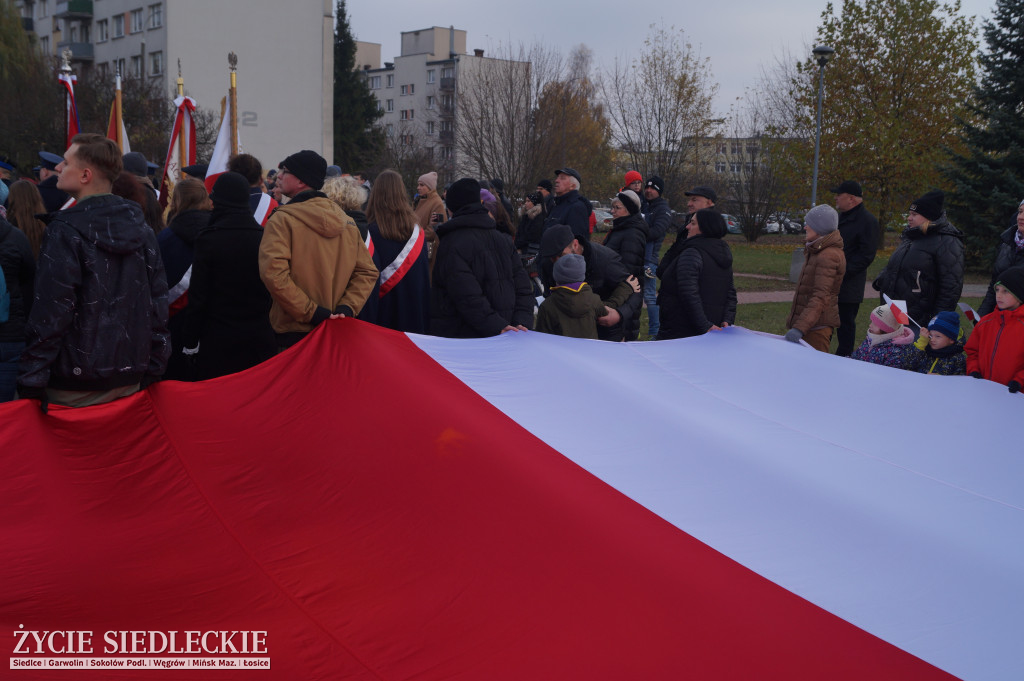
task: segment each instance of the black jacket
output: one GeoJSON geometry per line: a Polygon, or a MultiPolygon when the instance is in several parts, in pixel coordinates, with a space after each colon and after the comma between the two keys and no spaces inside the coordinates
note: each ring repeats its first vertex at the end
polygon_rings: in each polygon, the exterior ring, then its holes
{"type": "Polygon", "coordinates": [[[642,282],[644,278],[644,257],[649,231],[648,224],[640,214],[634,214],[613,219],[613,227],[605,238],[603,244],[618,253],[624,266],[627,270],[642,282]]]}
{"type": "Polygon", "coordinates": [[[962,233],[948,222],[944,213],[938,220],[930,225],[925,233],[918,228],[907,228],[903,233],[902,239],[883,271],[873,282],[873,287],[893,299],[906,301],[908,315],[919,324],[926,325],[937,312],[956,309],[962,291],[964,267],[964,246],[962,233]]]}
{"type": "MultiPolygon", "coordinates": [[[[269,321],[271,298],[259,275],[258,256],[263,230],[247,209],[222,211],[215,209],[210,215],[209,227],[201,232],[195,242],[193,266],[187,306],[183,313],[182,348],[199,348],[194,379],[201,380],[238,372],[251,367],[273,356],[276,352],[276,339],[269,321]]],[[[181,348],[175,347],[175,353],[180,354],[181,348]]]]}
{"type": "Polygon", "coordinates": [[[545,221],[545,229],[553,225],[562,224],[568,225],[572,230],[574,234],[588,239],[590,232],[589,217],[593,210],[588,200],[580,194],[579,190],[573,190],[554,198],[554,205],[545,221]]]}
{"type": "Polygon", "coordinates": [[[167,326],[168,314],[167,285],[154,232],[146,224],[140,207],[133,202],[109,194],[89,197],[61,212],[47,216],[50,221],[44,233],[35,283],[35,297],[27,326],[26,348],[20,364],[19,384],[37,388],[48,386],[64,390],[99,391],[125,386],[162,376],[171,348],[167,326]]]}
{"type": "Polygon", "coordinates": [[[523,253],[529,252],[533,253],[537,252],[544,228],[544,223],[547,216],[542,205],[535,206],[521,216],[516,232],[515,245],[518,250],[523,253]]]}
{"type": "Polygon", "coordinates": [[[672,223],[672,217],[671,210],[667,202],[664,198],[659,197],[650,201],[648,205],[648,209],[644,216],[649,228],[648,241],[653,243],[662,241],[672,223]]]}
{"type": "Polygon", "coordinates": [[[663,263],[664,273],[658,296],[658,304],[661,312],[659,340],[696,336],[707,332],[714,325],[720,326],[725,322],[733,324],[735,320],[737,300],[732,271],[732,255],[727,243],[722,240],[698,235],[685,240],[672,259],[663,263]]]}
{"type": "MultiPolygon", "coordinates": [[[[620,323],[612,327],[598,326],[598,338],[602,340],[622,341],[633,324],[634,318],[639,316],[642,303],[642,295],[634,292],[626,280],[630,274],[615,251],[602,245],[586,241],[583,244],[583,254],[586,264],[585,280],[608,307],[617,310],[622,318],[620,323]]],[[[541,273],[545,288],[549,291],[555,284],[553,273],[553,262],[548,257],[542,264],[541,273]]]]}
{"type": "Polygon", "coordinates": [[[43,181],[38,183],[37,188],[41,196],[47,212],[55,212],[60,210],[70,197],[67,193],[57,187],[58,176],[54,175],[43,181]]]}
{"type": "Polygon", "coordinates": [[[530,282],[510,236],[500,233],[483,204],[475,203],[462,207],[452,219],[438,226],[436,231],[439,241],[433,273],[431,296],[431,333],[438,336],[456,338],[485,337],[497,335],[508,325],[532,328],[535,303],[530,282]]]}
{"type": "Polygon", "coordinates": [[[0,342],[23,342],[25,338],[25,324],[31,308],[33,297],[33,286],[36,266],[34,257],[27,237],[19,230],[4,219],[0,217],[0,264],[5,278],[5,282],[10,298],[9,316],[7,322],[0,324],[0,342]]]}
{"type": "Polygon", "coordinates": [[[867,269],[876,256],[879,236],[879,228],[877,219],[867,211],[862,203],[840,214],[838,228],[843,240],[847,268],[838,297],[838,303],[859,303],[863,301],[867,269]]]}
{"type": "Polygon", "coordinates": [[[1003,273],[1011,267],[1024,264],[1024,248],[1018,249],[1015,243],[1016,223],[1014,225],[1002,233],[992,270],[992,278],[984,299],[978,312],[983,316],[995,310],[995,298],[994,287],[1003,273]]]}

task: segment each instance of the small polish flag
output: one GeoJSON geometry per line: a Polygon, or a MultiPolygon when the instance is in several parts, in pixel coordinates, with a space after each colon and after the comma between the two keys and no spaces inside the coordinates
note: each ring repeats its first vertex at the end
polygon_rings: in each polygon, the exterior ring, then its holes
{"type": "Polygon", "coordinates": [[[890,307],[890,310],[893,314],[897,322],[904,325],[912,323],[921,329],[921,325],[908,316],[906,301],[902,300],[895,301],[883,293],[883,298],[890,307]]]}
{"type": "Polygon", "coordinates": [[[982,316],[968,304],[964,302],[960,302],[958,305],[960,309],[969,320],[976,325],[980,320],[982,316]]]}

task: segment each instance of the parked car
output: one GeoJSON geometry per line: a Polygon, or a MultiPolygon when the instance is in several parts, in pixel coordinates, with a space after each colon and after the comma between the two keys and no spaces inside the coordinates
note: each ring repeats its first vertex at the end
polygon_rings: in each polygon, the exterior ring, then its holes
{"type": "Polygon", "coordinates": [[[768,216],[766,226],[761,230],[765,233],[777,233],[796,234],[803,232],[803,227],[802,223],[794,220],[784,213],[775,213],[768,216]]]}
{"type": "Polygon", "coordinates": [[[722,215],[726,223],[728,233],[735,234],[742,234],[742,227],[739,219],[732,215],[723,213],[722,215]]]}
{"type": "Polygon", "coordinates": [[[606,232],[611,231],[613,220],[611,213],[603,209],[595,209],[594,213],[596,221],[595,231],[600,232],[606,232]]]}

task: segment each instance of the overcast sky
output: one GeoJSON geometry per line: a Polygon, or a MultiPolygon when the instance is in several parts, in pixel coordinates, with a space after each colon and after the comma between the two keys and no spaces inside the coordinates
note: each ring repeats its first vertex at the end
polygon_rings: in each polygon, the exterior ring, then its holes
{"type": "MultiPolygon", "coordinates": [[[[649,10],[646,4],[591,0],[584,2],[526,0],[516,3],[487,4],[476,0],[445,0],[432,4],[409,0],[388,0],[382,3],[365,0],[348,0],[347,4],[352,30],[357,40],[382,44],[382,61],[390,61],[400,53],[400,32],[452,25],[467,32],[467,51],[479,48],[492,52],[499,44],[540,42],[559,47],[566,56],[573,46],[584,43],[592,50],[598,67],[612,67],[616,58],[629,62],[640,53],[651,24],[685,30],[688,41],[711,59],[712,75],[720,86],[716,109],[719,114],[726,114],[731,103],[756,81],[760,68],[787,52],[800,57],[812,45],[825,0],[786,0],[776,3],[729,0],[695,3],[660,2],[649,10]],[[636,10],[623,10],[632,4],[636,10]]],[[[987,19],[995,0],[963,0],[962,12],[987,19]]]]}

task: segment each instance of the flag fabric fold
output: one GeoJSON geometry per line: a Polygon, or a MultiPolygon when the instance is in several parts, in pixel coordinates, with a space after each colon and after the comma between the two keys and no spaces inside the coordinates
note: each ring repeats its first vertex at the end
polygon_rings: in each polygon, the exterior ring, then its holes
{"type": "Polygon", "coordinates": [[[117,75],[115,85],[115,94],[108,120],[107,137],[117,143],[123,155],[129,153],[131,149],[123,119],[121,92],[121,76],[117,75]]]}
{"type": "MultiPolygon", "coordinates": [[[[334,679],[778,679],[1015,679],[1024,671],[1017,649],[1022,635],[1024,476],[1012,427],[993,435],[989,453],[966,447],[945,423],[875,419],[865,395],[924,394],[923,379],[938,400],[958,394],[965,419],[985,415],[1011,425],[1021,399],[980,380],[927,377],[838,358],[735,329],[677,342],[614,344],[518,333],[473,342],[404,335],[351,319],[326,321],[301,343],[247,372],[197,384],[168,381],[111,404],[41,413],[32,400],[0,405],[0,546],[0,627],[46,630],[113,631],[265,630],[273,678],[334,679]],[[805,390],[842,385],[828,400],[805,390]]],[[[181,678],[251,678],[251,672],[179,670],[181,678]]],[[[165,678],[165,671],[136,670],[131,678],[165,678]]],[[[42,670],[31,678],[65,678],[65,670],[42,670]]],[[[78,670],[75,678],[107,678],[110,672],[78,670]]]]}
{"type": "Polygon", "coordinates": [[[79,119],[73,86],[77,78],[69,73],[59,73],[58,78],[65,90],[66,94],[66,111],[65,116],[66,144],[66,148],[70,147],[72,138],[80,132],[80,126],[79,119]]]}
{"type": "Polygon", "coordinates": [[[159,193],[162,205],[166,206],[169,194],[168,187],[176,182],[177,173],[184,167],[195,164],[196,160],[196,129],[194,117],[196,102],[192,97],[180,96],[174,100],[176,113],[173,125],[159,193]],[[180,154],[183,146],[185,150],[185,158],[180,154]]]}
{"type": "MultiPolygon", "coordinates": [[[[212,192],[216,179],[227,170],[231,155],[232,144],[231,135],[231,121],[234,114],[231,107],[231,97],[226,97],[225,102],[225,108],[214,149],[209,164],[205,184],[208,192],[212,192]]],[[[236,139],[235,148],[241,148],[236,139]]]]}

